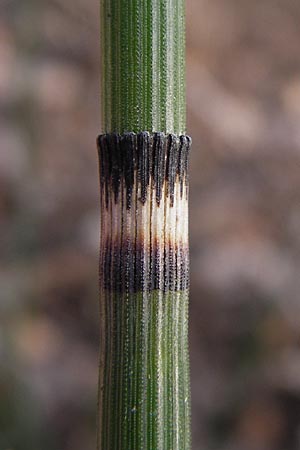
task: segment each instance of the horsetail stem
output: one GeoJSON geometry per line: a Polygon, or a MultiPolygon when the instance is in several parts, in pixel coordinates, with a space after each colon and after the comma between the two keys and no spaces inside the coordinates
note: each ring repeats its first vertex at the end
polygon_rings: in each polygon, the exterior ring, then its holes
{"type": "Polygon", "coordinates": [[[119,133],[144,131],[183,134],[185,129],[185,19],[184,0],[101,0],[102,54],[102,124],[103,132],[115,132],[119,133]]]}
{"type": "Polygon", "coordinates": [[[185,97],[184,0],[101,0],[102,44],[102,133],[97,140],[99,155],[101,220],[100,269],[100,302],[101,336],[99,392],[98,450],[190,450],[190,395],[189,390],[188,319],[189,254],[188,249],[188,158],[191,141],[185,134],[185,97]]]}

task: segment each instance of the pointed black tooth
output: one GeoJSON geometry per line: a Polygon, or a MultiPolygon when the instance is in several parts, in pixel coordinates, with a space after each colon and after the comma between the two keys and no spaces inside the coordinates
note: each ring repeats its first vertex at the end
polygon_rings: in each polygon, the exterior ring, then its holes
{"type": "Polygon", "coordinates": [[[142,132],[137,134],[130,132],[122,135],[115,133],[100,135],[97,140],[99,156],[99,164],[101,195],[104,195],[106,208],[108,208],[109,199],[112,192],[116,203],[118,199],[122,181],[126,187],[126,203],[127,209],[131,208],[134,183],[134,176],[135,170],[140,188],[140,201],[145,204],[151,181],[155,192],[156,203],[159,207],[162,197],[163,187],[166,187],[166,196],[173,207],[176,177],[179,177],[181,197],[183,195],[184,189],[188,182],[188,163],[191,138],[185,135],[179,136],[170,134],[142,132]]]}

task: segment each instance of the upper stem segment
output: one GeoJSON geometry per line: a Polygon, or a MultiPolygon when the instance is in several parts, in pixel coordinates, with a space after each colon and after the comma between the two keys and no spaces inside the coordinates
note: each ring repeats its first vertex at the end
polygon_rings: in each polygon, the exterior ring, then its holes
{"type": "Polygon", "coordinates": [[[129,131],[139,132],[144,131],[184,134],[186,125],[185,98],[185,15],[184,0],[101,0],[102,40],[102,130],[107,133],[112,132],[123,133],[129,131]]]}

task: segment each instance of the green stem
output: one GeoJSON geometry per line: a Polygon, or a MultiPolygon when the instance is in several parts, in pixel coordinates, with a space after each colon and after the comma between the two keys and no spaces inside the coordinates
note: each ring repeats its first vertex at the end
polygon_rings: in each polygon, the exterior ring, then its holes
{"type": "Polygon", "coordinates": [[[112,318],[108,323],[107,336],[110,352],[106,360],[105,394],[103,398],[104,417],[100,449],[137,450],[185,450],[189,448],[189,367],[185,359],[187,338],[186,333],[187,308],[188,302],[187,293],[165,293],[156,290],[149,295],[138,294],[127,296],[110,293],[108,312],[112,318]]]}
{"type": "Polygon", "coordinates": [[[184,134],[185,130],[185,17],[184,0],[101,0],[101,14],[102,78],[102,128],[104,132],[149,131],[149,132],[162,131],[168,133],[184,134]]]}
{"type": "Polygon", "coordinates": [[[102,36],[102,127],[105,133],[98,138],[100,171],[101,227],[100,260],[100,297],[101,341],[100,360],[98,450],[190,450],[190,404],[189,381],[188,330],[188,183],[187,171],[190,140],[185,134],[185,99],[184,0],[101,0],[102,36]]]}

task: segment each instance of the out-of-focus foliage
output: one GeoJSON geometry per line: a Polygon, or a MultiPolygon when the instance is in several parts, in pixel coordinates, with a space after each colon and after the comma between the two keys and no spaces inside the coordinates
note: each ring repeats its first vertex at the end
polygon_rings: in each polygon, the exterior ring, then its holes
{"type": "MultiPolygon", "coordinates": [[[[187,0],[187,69],[188,130],[194,141],[191,162],[191,349],[194,450],[298,450],[300,443],[300,143],[300,3],[294,0],[187,0]]],[[[0,280],[0,450],[93,450],[95,445],[98,346],[97,265],[99,224],[98,179],[95,138],[99,131],[99,76],[98,1],[71,0],[3,0],[0,4],[0,222],[1,229],[0,280]]]]}

